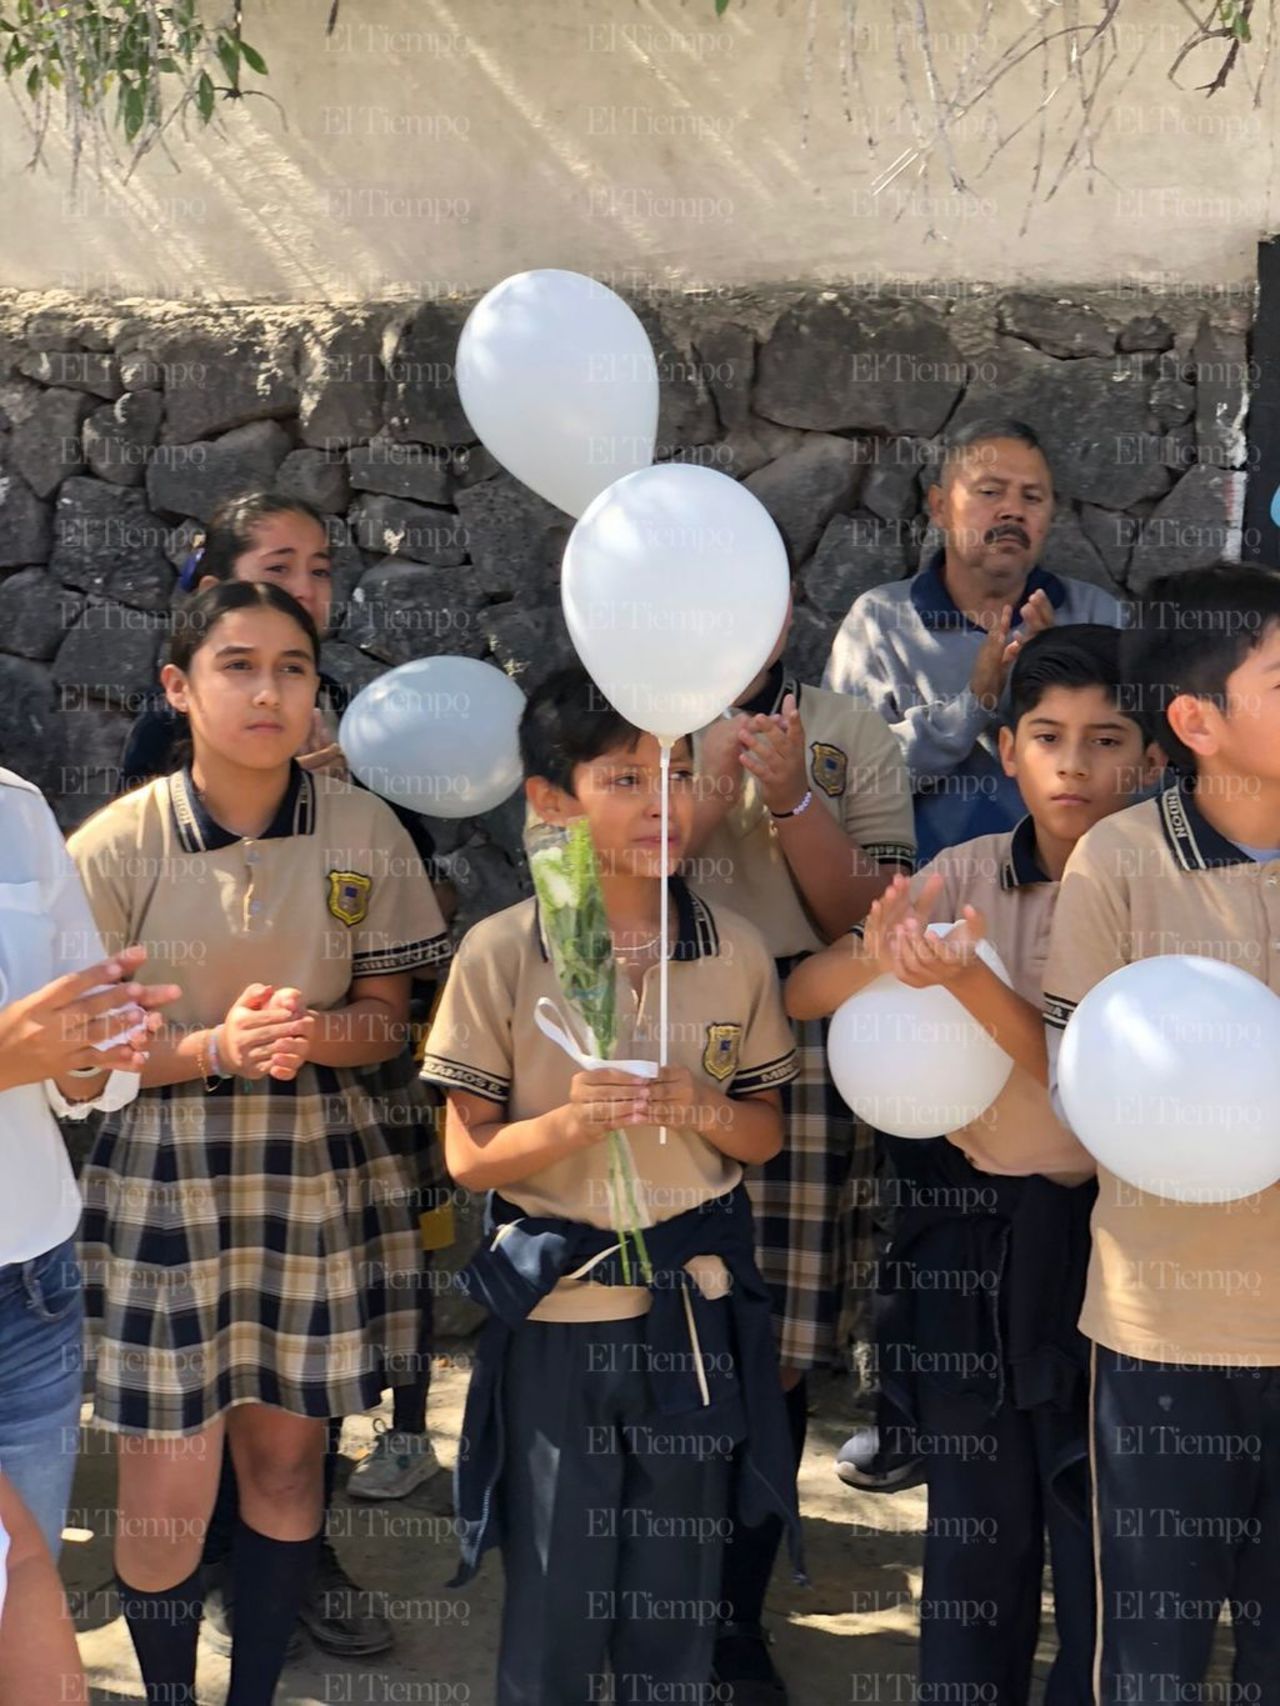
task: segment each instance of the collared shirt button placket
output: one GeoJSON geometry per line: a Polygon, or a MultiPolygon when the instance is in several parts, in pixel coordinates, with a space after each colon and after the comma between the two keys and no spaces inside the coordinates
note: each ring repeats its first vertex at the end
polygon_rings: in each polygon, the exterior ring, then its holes
{"type": "Polygon", "coordinates": [[[255,888],[256,867],[261,859],[255,843],[247,840],[244,844],[244,858],[246,869],[246,882],[244,901],[243,928],[247,931],[253,928],[253,921],[262,913],[262,901],[256,897],[255,888]]]}

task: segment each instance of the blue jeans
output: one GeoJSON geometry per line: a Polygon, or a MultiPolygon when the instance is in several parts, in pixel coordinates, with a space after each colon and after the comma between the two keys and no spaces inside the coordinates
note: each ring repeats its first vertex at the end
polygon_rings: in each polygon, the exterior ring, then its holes
{"type": "Polygon", "coordinates": [[[0,1266],[0,1468],[28,1507],[55,1559],[57,1555],[77,1457],[83,1362],[83,1298],[73,1239],[28,1262],[0,1266]]]}

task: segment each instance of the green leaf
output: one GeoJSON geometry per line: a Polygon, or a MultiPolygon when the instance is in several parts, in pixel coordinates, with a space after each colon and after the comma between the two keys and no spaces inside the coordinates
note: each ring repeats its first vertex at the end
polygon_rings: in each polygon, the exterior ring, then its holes
{"type": "Polygon", "coordinates": [[[234,42],[231,38],[223,37],[217,43],[217,54],[229,81],[233,89],[238,87],[239,75],[239,59],[234,42]]]}
{"type": "Polygon", "coordinates": [[[41,72],[39,64],[32,64],[26,79],[26,86],[28,95],[34,98],[38,92],[41,79],[41,72]]]}
{"type": "Polygon", "coordinates": [[[241,54],[246,62],[254,72],[260,75],[267,75],[267,65],[260,53],[241,39],[240,46],[241,54]]]}
{"type": "Polygon", "coordinates": [[[197,85],[197,106],[202,122],[208,123],[214,110],[215,94],[214,86],[207,73],[202,72],[197,85]]]}
{"type": "Polygon", "coordinates": [[[132,143],[143,125],[145,114],[145,107],[143,93],[141,87],[135,84],[125,86],[124,95],[124,128],[126,139],[132,143]]]}
{"type": "Polygon", "coordinates": [[[722,16],[727,9],[730,0],[715,0],[715,10],[717,17],[722,16]]]}

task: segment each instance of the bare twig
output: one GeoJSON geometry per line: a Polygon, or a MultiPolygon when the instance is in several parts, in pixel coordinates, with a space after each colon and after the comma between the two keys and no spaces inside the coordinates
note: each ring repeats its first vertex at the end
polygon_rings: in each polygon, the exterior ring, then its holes
{"type": "Polygon", "coordinates": [[[948,123],[948,104],[944,99],[934,63],[926,0],[916,0],[916,17],[927,88],[934,108],[935,120],[935,134],[941,138],[953,186],[961,194],[967,189],[956,160],[948,123]]]}
{"type": "Polygon", "coordinates": [[[807,149],[812,87],[815,39],[817,24],[817,0],[808,0],[805,34],[803,85],[804,90],[801,129],[801,150],[807,149]]]}

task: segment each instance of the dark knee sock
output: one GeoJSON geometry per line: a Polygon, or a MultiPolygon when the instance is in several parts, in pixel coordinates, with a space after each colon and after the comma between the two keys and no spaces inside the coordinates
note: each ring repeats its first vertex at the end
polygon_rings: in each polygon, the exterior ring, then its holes
{"type": "Polygon", "coordinates": [[[291,1633],[314,1569],[319,1535],[300,1542],[276,1541],[238,1522],[232,1556],[236,1610],[227,1706],[271,1706],[291,1633]]]}
{"type": "Polygon", "coordinates": [[[808,1397],[807,1378],[802,1378],[793,1388],[784,1395],[795,1466],[799,1470],[807,1437],[808,1413],[808,1397]]]}
{"type": "MultiPolygon", "coordinates": [[[[762,1619],[764,1602],[783,1533],[781,1521],[771,1516],[758,1526],[737,1528],[725,1547],[722,1577],[722,1597],[731,1608],[730,1622],[757,1625],[762,1619]]],[[[803,1379],[784,1395],[795,1464],[798,1469],[803,1452],[807,1431],[807,1382],[803,1379]]]]}
{"type": "Polygon", "coordinates": [[[238,1513],[238,1490],[231,1452],[224,1443],[218,1491],[214,1507],[207,1526],[202,1562],[206,1566],[228,1564],[238,1513]]]}
{"type": "Polygon", "coordinates": [[[430,1274],[429,1260],[424,1269],[419,1297],[418,1320],[418,1339],[415,1372],[392,1388],[393,1407],[392,1428],[398,1432],[426,1433],[426,1411],[431,1372],[431,1361],[434,1321],[433,1299],[429,1288],[430,1274]]]}
{"type": "Polygon", "coordinates": [[[392,1388],[392,1427],[395,1431],[419,1434],[426,1432],[426,1408],[428,1377],[424,1375],[410,1383],[392,1388]]]}
{"type": "Polygon", "coordinates": [[[195,1682],[197,1645],[203,1596],[200,1568],[184,1581],[161,1592],[146,1592],[131,1587],[118,1575],[116,1579],[121,1611],[125,1618],[141,1670],[148,1702],[155,1706],[196,1706],[195,1682]]]}

